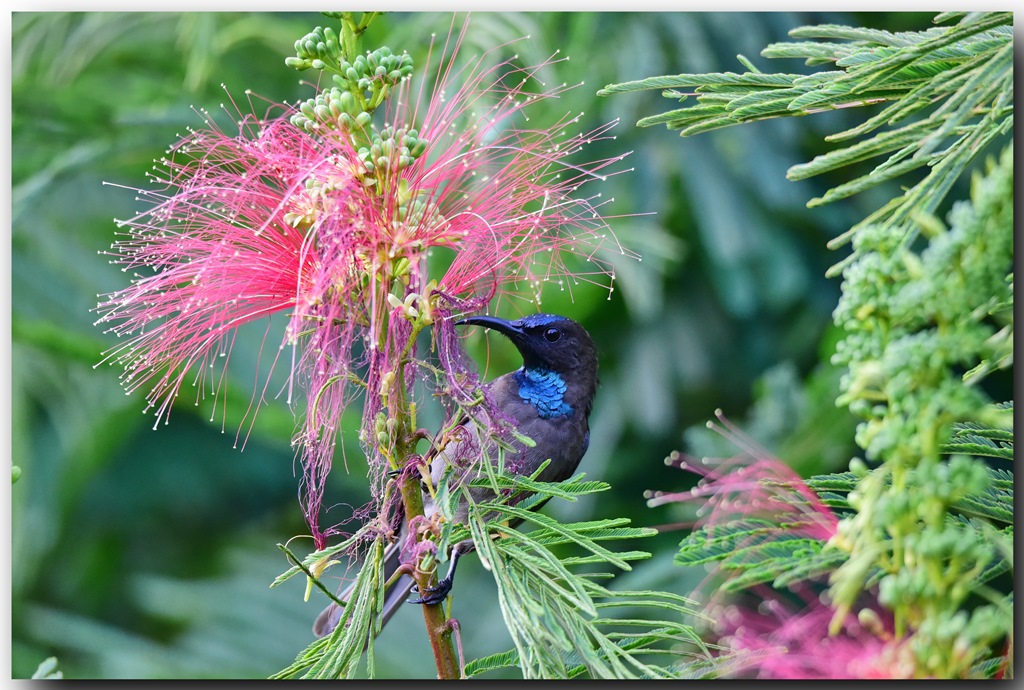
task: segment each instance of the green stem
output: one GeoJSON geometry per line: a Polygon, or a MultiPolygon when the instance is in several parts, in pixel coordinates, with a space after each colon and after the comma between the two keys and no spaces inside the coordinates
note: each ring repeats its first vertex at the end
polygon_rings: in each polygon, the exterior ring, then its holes
{"type": "MultiPolygon", "coordinates": [[[[432,605],[424,604],[422,608],[427,634],[429,639],[440,679],[460,679],[460,666],[452,638],[452,628],[445,612],[444,602],[432,605]]],[[[419,480],[414,476],[408,476],[401,483],[401,493],[406,513],[407,525],[411,520],[424,514],[422,495],[419,480]]],[[[412,573],[421,592],[437,584],[436,572],[423,572],[418,570],[412,573]]],[[[399,451],[399,456],[405,455],[399,451]]]]}
{"type": "MultiPolygon", "coordinates": [[[[395,422],[392,436],[395,462],[399,469],[405,468],[414,454],[419,435],[412,421],[413,409],[407,398],[404,374],[405,367],[410,361],[413,345],[423,325],[416,321],[408,342],[397,360],[394,378],[388,394],[388,414],[395,422]]],[[[461,675],[459,660],[452,638],[452,628],[442,603],[431,605],[424,604],[422,608],[428,637],[431,644],[439,679],[458,679],[461,675]]],[[[424,516],[423,498],[419,479],[415,474],[403,473],[399,481],[399,489],[405,511],[406,524],[410,525],[418,518],[424,516]]],[[[421,592],[437,584],[436,571],[424,572],[418,569],[412,574],[421,592]]]]}
{"type": "Polygon", "coordinates": [[[352,62],[359,53],[359,46],[361,34],[365,29],[365,27],[360,28],[357,24],[354,18],[354,13],[348,12],[344,12],[341,21],[341,53],[346,61],[352,62]]]}

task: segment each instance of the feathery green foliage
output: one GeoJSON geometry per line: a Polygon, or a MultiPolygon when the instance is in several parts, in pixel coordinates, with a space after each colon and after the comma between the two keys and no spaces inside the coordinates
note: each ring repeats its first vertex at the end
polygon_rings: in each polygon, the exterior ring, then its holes
{"type": "Polygon", "coordinates": [[[690,74],[650,78],[606,87],[601,95],[654,88],[679,101],[695,95],[697,104],[640,120],[639,125],[665,124],[688,135],[750,121],[870,105],[883,106],[859,125],[826,138],[831,141],[861,140],[789,169],[789,179],[802,179],[884,157],[869,173],[856,175],[808,204],[815,206],[845,198],[914,171],[925,171],[918,181],[829,243],[833,249],[851,241],[853,251],[829,271],[843,276],[842,295],[833,320],[844,331],[831,362],[846,368],[837,402],[861,418],[855,438],[876,469],[855,458],[850,473],[810,479],[826,505],[846,512],[829,544],[818,548],[785,536],[784,526],[739,521],[700,530],[684,542],[680,563],[718,561],[739,574],[729,580],[733,588],[766,581],[781,587],[803,577],[829,574],[834,634],[865,588],[877,587],[880,602],[894,613],[896,637],[909,639],[918,676],[943,677],[990,674],[1012,647],[1012,597],[988,586],[994,577],[1012,569],[1012,474],[985,464],[1012,459],[1012,403],[993,405],[977,383],[994,372],[1012,367],[1013,318],[1013,196],[1012,143],[972,181],[971,201],[955,203],[946,228],[933,214],[977,156],[1012,130],[1013,118],[1013,49],[1011,13],[945,13],[934,18],[937,24],[956,21],[952,26],[900,33],[832,25],[798,28],[790,34],[801,41],[771,45],[761,53],[766,57],[803,58],[809,66],[826,64],[835,68],[811,74],[762,74],[741,56],[748,73],[690,74]]]}
{"type": "MultiPolygon", "coordinates": [[[[271,677],[278,679],[299,677],[318,679],[353,678],[359,669],[359,660],[366,651],[366,670],[371,678],[374,674],[374,638],[380,630],[379,615],[383,607],[384,593],[384,541],[377,539],[369,541],[368,553],[356,579],[352,596],[344,604],[338,625],[330,635],[316,640],[298,655],[294,663],[271,677]]],[[[325,563],[333,554],[345,552],[364,536],[365,528],[344,542],[311,554],[288,571],[277,578],[271,586],[277,586],[299,571],[303,572],[337,603],[342,604],[313,577],[318,564],[325,563]]]]}
{"type": "MultiPolygon", "coordinates": [[[[885,105],[859,126],[826,137],[831,141],[847,141],[875,132],[873,136],[790,168],[788,178],[803,179],[883,156],[887,157],[870,172],[850,180],[808,203],[811,207],[843,199],[916,170],[928,170],[922,179],[830,243],[833,248],[846,244],[861,229],[873,223],[897,229],[900,241],[910,241],[917,231],[914,215],[935,212],[956,180],[979,153],[1013,128],[1013,46],[1012,13],[971,13],[951,27],[899,33],[832,25],[801,27],[790,32],[793,37],[812,40],[773,44],[761,51],[765,58],[802,58],[810,65],[828,64],[834,69],[808,74],[762,74],[744,59],[748,73],[683,74],[650,78],[606,86],[598,95],[662,88],[665,97],[682,101],[696,96],[696,104],[639,120],[638,126],[663,124],[685,136],[762,119],[808,115],[833,109],[885,105]]],[[[844,264],[836,264],[831,274],[836,275],[844,264]]]]}
{"type": "Polygon", "coordinates": [[[740,519],[710,527],[706,526],[694,531],[684,539],[675,558],[677,564],[683,566],[700,565],[714,562],[719,563],[726,579],[721,587],[726,591],[738,591],[759,583],[770,583],[779,588],[798,581],[812,579],[830,571],[846,560],[846,553],[833,549],[826,549],[824,542],[808,538],[795,537],[786,533],[775,523],[765,520],[740,519]]]}
{"type": "MultiPolygon", "coordinates": [[[[516,665],[526,678],[602,677],[675,677],[684,672],[696,673],[696,661],[708,662],[700,673],[713,672],[708,651],[687,620],[700,617],[689,599],[665,592],[611,590],[596,582],[614,575],[593,570],[604,563],[628,571],[631,562],[651,557],[647,551],[607,548],[604,543],[651,537],[656,530],[630,527],[626,518],[564,523],[529,509],[556,497],[574,501],[579,497],[609,490],[610,485],[578,475],[562,482],[548,483],[497,471],[487,462],[487,475],[455,484],[455,468],[449,468],[436,491],[443,511],[453,512],[461,500],[470,503],[468,525],[446,521],[437,539],[437,554],[445,554],[452,544],[471,536],[481,558],[497,582],[502,614],[517,648],[467,663],[464,674],[472,676],[516,665]],[[514,506],[498,500],[475,503],[471,490],[484,486],[511,496],[533,493],[514,506]],[[522,520],[534,528],[522,532],[508,527],[509,520],[522,520]],[[653,657],[658,655],[669,663],[654,664],[653,657]],[[680,662],[680,647],[688,650],[680,662]]],[[[373,641],[383,600],[383,541],[374,539],[355,583],[354,594],[345,605],[339,625],[330,636],[315,641],[273,678],[353,678],[363,651],[367,651],[366,670],[373,677],[373,641]]],[[[314,574],[333,556],[350,551],[370,528],[369,524],[344,542],[310,554],[276,579],[273,587],[302,572],[315,581],[314,574]]]]}
{"type": "MultiPolygon", "coordinates": [[[[833,360],[848,367],[839,401],[863,418],[856,439],[870,458],[884,461],[880,468],[864,475],[849,499],[857,514],[840,523],[840,534],[851,557],[833,573],[831,594],[841,612],[850,609],[866,582],[869,562],[884,572],[878,579],[880,601],[893,610],[898,635],[912,633],[920,674],[956,678],[990,655],[998,655],[1012,633],[1004,602],[985,597],[991,602],[965,609],[968,594],[983,592],[981,575],[996,558],[1003,535],[983,524],[946,519],[952,511],[1003,521],[1012,518],[1012,494],[991,490],[991,479],[982,461],[958,454],[941,461],[954,422],[985,423],[998,438],[1012,438],[1010,411],[989,406],[977,382],[989,372],[1012,365],[1012,147],[1007,147],[985,176],[974,179],[972,203],[958,202],[950,216],[950,230],[923,214],[915,217],[928,243],[920,252],[912,251],[890,227],[869,224],[853,238],[858,255],[844,270],[843,295],[834,317],[846,332],[833,360]],[[952,645],[964,652],[951,656],[936,652],[952,645]]],[[[952,442],[952,450],[978,450],[966,445],[962,432],[952,442]]]]}
{"type": "Polygon", "coordinates": [[[501,612],[515,644],[514,650],[467,665],[466,675],[475,675],[504,666],[518,665],[525,678],[559,678],[583,676],[594,678],[676,678],[681,670],[674,667],[681,654],[688,659],[710,661],[710,655],[691,626],[682,621],[698,615],[691,600],[665,592],[612,590],[598,583],[613,574],[580,567],[607,564],[630,571],[630,562],[651,556],[643,550],[619,551],[604,546],[601,542],[651,537],[656,530],[629,527],[627,518],[563,524],[520,505],[496,501],[474,503],[469,488],[482,484],[515,492],[526,490],[536,492],[527,500],[534,505],[560,494],[586,495],[608,490],[610,486],[602,482],[582,482],[582,475],[560,483],[544,483],[508,475],[496,475],[497,482],[486,478],[459,486],[457,493],[470,504],[468,525],[480,556],[497,583],[501,612]],[[521,519],[534,529],[519,532],[506,526],[509,520],[521,519]],[[573,545],[570,555],[555,555],[551,546],[573,545]],[[655,663],[659,657],[668,663],[655,663]]]}
{"type": "MultiPolygon", "coordinates": [[[[696,529],[684,538],[674,559],[679,566],[692,566],[718,562],[728,578],[722,586],[725,591],[741,590],[759,583],[770,583],[777,587],[786,587],[799,581],[815,579],[832,571],[849,558],[849,553],[818,540],[792,536],[780,522],[760,518],[746,517],[696,529]]],[[[969,528],[975,532],[973,539],[987,538],[993,523],[1003,524],[1002,531],[1012,537],[1013,474],[997,468],[987,468],[988,482],[982,490],[963,494],[950,504],[948,521],[955,526],[969,528]]],[[[850,515],[853,511],[847,495],[856,490],[861,477],[851,472],[812,476],[805,483],[838,515],[850,515]]],[[[992,563],[988,580],[1011,566],[1011,562],[999,555],[992,563]]],[[[978,429],[983,432],[997,432],[1001,430],[978,429]]]]}

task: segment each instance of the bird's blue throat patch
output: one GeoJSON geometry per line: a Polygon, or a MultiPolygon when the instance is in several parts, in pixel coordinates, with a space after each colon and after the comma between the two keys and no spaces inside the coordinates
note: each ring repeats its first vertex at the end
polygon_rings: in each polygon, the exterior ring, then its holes
{"type": "Polygon", "coordinates": [[[567,387],[565,382],[559,374],[551,370],[543,369],[530,369],[522,368],[514,373],[514,377],[519,385],[519,396],[525,402],[532,405],[537,409],[539,417],[546,419],[568,415],[573,412],[573,407],[564,401],[564,396],[567,387]]]}

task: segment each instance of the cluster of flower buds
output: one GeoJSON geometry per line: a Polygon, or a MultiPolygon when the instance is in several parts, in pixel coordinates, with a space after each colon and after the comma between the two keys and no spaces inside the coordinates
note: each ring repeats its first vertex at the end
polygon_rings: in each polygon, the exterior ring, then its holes
{"type": "Polygon", "coordinates": [[[360,103],[352,92],[335,87],[318,93],[315,97],[300,104],[300,111],[291,117],[292,124],[311,133],[323,126],[341,131],[351,131],[364,128],[369,125],[372,115],[364,109],[364,104],[360,103]]]}
{"type": "Polygon", "coordinates": [[[413,74],[413,59],[407,52],[396,56],[386,46],[355,57],[352,62],[341,58],[336,35],[330,28],[318,28],[295,43],[297,56],[288,58],[285,63],[299,70],[311,68],[329,71],[336,85],[301,104],[300,111],[292,117],[292,124],[311,132],[322,125],[346,131],[365,127],[369,122],[372,111],[383,102],[390,88],[413,74]]]}
{"type": "Polygon", "coordinates": [[[338,72],[340,76],[359,89],[365,91],[378,84],[393,86],[397,84],[404,78],[410,77],[413,72],[413,61],[411,56],[404,52],[399,55],[394,55],[385,45],[378,49],[355,57],[351,63],[343,60],[338,64],[338,72]]]}
{"type": "MultiPolygon", "coordinates": [[[[377,416],[375,422],[375,428],[377,443],[383,449],[389,449],[393,444],[392,439],[393,439],[396,422],[394,418],[388,417],[385,413],[381,412],[377,416]]],[[[394,378],[394,373],[389,371],[382,376],[381,387],[381,394],[384,395],[389,390],[394,378]]]]}
{"type": "Polygon", "coordinates": [[[368,173],[383,172],[390,170],[399,171],[409,166],[425,151],[427,144],[426,140],[419,138],[417,130],[413,128],[407,129],[400,127],[395,128],[389,126],[374,134],[369,147],[361,147],[357,152],[368,173]]]}
{"type": "Polygon", "coordinates": [[[296,41],[294,45],[297,56],[288,57],[285,61],[286,65],[301,71],[309,68],[324,69],[329,65],[336,66],[340,52],[340,46],[337,34],[330,28],[317,26],[313,31],[296,41]]]}

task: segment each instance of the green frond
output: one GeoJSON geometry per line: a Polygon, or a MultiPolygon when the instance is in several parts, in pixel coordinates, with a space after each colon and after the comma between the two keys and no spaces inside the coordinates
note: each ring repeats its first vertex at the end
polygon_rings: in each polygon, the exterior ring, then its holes
{"type": "MultiPolygon", "coordinates": [[[[953,434],[949,441],[942,446],[942,452],[948,454],[955,453],[1013,460],[1013,430],[1003,428],[991,428],[976,422],[962,422],[954,425],[953,434]]],[[[1004,472],[1005,477],[1001,479],[999,485],[1007,487],[1012,490],[1012,473],[1004,472]]]]}
{"type": "Polygon", "coordinates": [[[916,144],[924,133],[928,132],[929,122],[916,122],[896,130],[889,131],[875,137],[841,149],[837,149],[816,157],[810,162],[793,166],[787,172],[787,178],[791,180],[800,180],[808,178],[916,144]]]}
{"type": "Polygon", "coordinates": [[[847,493],[855,489],[861,478],[852,472],[843,472],[837,473],[814,476],[804,480],[808,487],[820,496],[823,491],[838,492],[847,493]]]}
{"type": "Polygon", "coordinates": [[[710,527],[706,526],[692,532],[681,542],[680,549],[674,557],[674,562],[681,566],[693,566],[721,560],[733,554],[746,544],[759,542],[777,530],[777,525],[767,520],[752,518],[747,518],[720,524],[710,527]]]}
{"type": "Polygon", "coordinates": [[[859,27],[827,24],[797,28],[790,31],[789,35],[795,38],[810,38],[859,41],[880,46],[902,47],[914,44],[916,36],[909,36],[905,34],[895,34],[888,31],[859,27]]]}
{"type": "MultiPolygon", "coordinates": [[[[812,207],[844,199],[923,168],[929,174],[829,244],[832,249],[843,245],[868,224],[884,224],[911,239],[917,231],[910,214],[921,211],[934,212],[973,159],[990,144],[1013,129],[1012,13],[962,14],[959,23],[915,32],[893,32],[836,25],[800,27],[789,33],[799,41],[772,44],[761,52],[765,58],[802,58],[810,64],[828,64],[830,69],[809,75],[749,73],[684,74],[650,78],[606,86],[599,95],[650,89],[672,89],[672,96],[696,96],[694,104],[640,119],[638,126],[662,124],[687,136],[756,120],[807,115],[827,110],[884,104],[883,108],[852,128],[826,137],[827,141],[846,141],[883,129],[872,137],[790,169],[789,179],[804,179],[872,158],[887,156],[873,171],[839,185],[807,203],[812,207]],[[906,121],[901,128],[883,130],[906,121]]],[[[829,273],[836,276],[841,267],[836,265],[829,273]]],[[[953,14],[940,15],[943,21],[953,18],[953,14]]]]}
{"type": "MultiPolygon", "coordinates": [[[[721,587],[725,591],[739,591],[757,584],[774,583],[779,580],[789,583],[796,582],[807,566],[806,559],[812,559],[821,554],[822,542],[808,539],[784,539],[766,543],[729,558],[722,563],[723,570],[729,573],[721,587]]],[[[829,559],[827,571],[845,561],[848,555],[835,550],[836,557],[829,559]]],[[[824,571],[814,568],[810,574],[818,574],[824,571]]]]}
{"type": "MultiPolygon", "coordinates": [[[[309,573],[317,562],[328,559],[332,556],[350,552],[354,545],[363,540],[373,526],[367,525],[342,542],[310,553],[302,559],[301,564],[295,564],[281,575],[277,576],[270,586],[272,588],[276,587],[299,573],[309,573]]],[[[282,545],[278,546],[291,556],[291,552],[282,545]]]]}
{"type": "Polygon", "coordinates": [[[379,615],[383,606],[384,592],[383,563],[384,540],[373,540],[370,545],[365,562],[356,579],[354,593],[344,607],[338,624],[331,635],[316,640],[298,655],[293,663],[272,676],[275,680],[296,677],[326,679],[351,678],[355,676],[364,651],[366,652],[366,667],[372,678],[374,665],[373,641],[380,628],[379,615]]]}
{"type": "Polygon", "coordinates": [[[713,112],[718,113],[722,113],[722,108],[717,105],[705,105],[675,110],[641,119],[637,122],[637,126],[644,127],[660,124],[668,124],[670,128],[678,128],[690,121],[697,121],[705,119],[707,115],[713,112]]]}
{"type": "Polygon", "coordinates": [[[994,678],[1007,668],[1008,661],[1005,657],[995,657],[976,664],[971,667],[968,677],[988,679],[994,678]]]}
{"type": "Polygon", "coordinates": [[[1013,520],[1013,513],[1012,490],[1008,492],[991,490],[984,495],[970,495],[955,502],[951,508],[964,515],[977,517],[1001,523],[1012,524],[1013,520]]]}
{"type": "Polygon", "coordinates": [[[504,668],[519,667],[519,660],[518,653],[513,649],[472,660],[466,663],[465,668],[465,675],[469,678],[504,668]]]}
{"type": "MultiPolygon", "coordinates": [[[[628,563],[614,552],[601,546],[590,532],[594,523],[573,523],[563,524],[546,515],[499,503],[486,503],[481,505],[482,509],[498,513],[508,519],[518,519],[535,524],[542,529],[528,533],[529,543],[541,545],[548,543],[573,543],[612,564],[625,570],[631,569],[628,563]]],[[[523,533],[508,529],[492,521],[488,524],[492,529],[501,530],[507,538],[516,538],[523,533]]],[[[657,532],[652,530],[634,530],[632,536],[651,536],[657,532]]],[[[607,529],[602,526],[598,528],[603,532],[607,529]]],[[[598,539],[603,537],[599,532],[598,539]]]]}
{"type": "Polygon", "coordinates": [[[953,11],[943,12],[937,15],[933,19],[933,23],[938,24],[945,23],[964,18],[968,14],[967,12],[953,11]]]}
{"type": "Polygon", "coordinates": [[[545,500],[552,497],[560,498],[574,502],[578,496],[604,491],[611,487],[606,483],[599,481],[584,481],[585,474],[581,473],[566,481],[557,483],[536,481],[528,477],[494,474],[493,477],[477,478],[465,483],[470,487],[486,487],[495,490],[509,490],[529,492],[534,492],[545,500]]]}
{"type": "MultiPolygon", "coordinates": [[[[656,530],[630,527],[628,519],[614,519],[568,523],[500,501],[474,502],[466,484],[462,494],[469,504],[468,525],[479,555],[496,581],[502,615],[515,645],[514,649],[466,664],[467,675],[473,676],[517,664],[526,678],[566,678],[586,675],[592,678],[673,678],[680,654],[710,659],[710,655],[691,626],[683,621],[699,616],[692,601],[669,593],[645,591],[614,591],[595,581],[610,578],[610,574],[592,571],[594,565],[607,564],[628,571],[630,561],[649,557],[648,551],[608,549],[598,542],[621,541],[652,536],[656,530]],[[521,521],[534,529],[520,531],[507,527],[508,521],[521,521]],[[654,662],[664,656],[665,663],[654,662]]],[[[606,490],[609,485],[597,482],[584,483],[576,479],[554,484],[495,474],[494,482],[514,491],[528,485],[538,492],[533,497],[538,503],[557,495],[572,496],[606,490]]]]}
{"type": "Polygon", "coordinates": [[[717,562],[724,573],[728,573],[721,589],[727,591],[736,591],[759,583],[771,583],[777,587],[783,587],[824,574],[846,560],[848,555],[839,549],[825,548],[824,542],[796,535],[786,530],[792,527],[757,518],[744,518],[726,523],[703,527],[692,532],[683,540],[674,560],[677,565],[691,566],[717,562]]]}
{"type": "Polygon", "coordinates": [[[964,436],[956,441],[943,445],[941,449],[943,453],[951,454],[955,453],[968,454],[978,456],[998,458],[1009,460],[1013,460],[1013,446],[998,445],[989,439],[976,436],[964,436]]]}
{"type": "MultiPolygon", "coordinates": [[[[971,494],[957,500],[951,505],[951,509],[963,516],[971,516],[1006,524],[1012,524],[1013,512],[1013,472],[998,468],[984,467],[988,478],[988,486],[983,492],[971,494]]],[[[827,505],[849,509],[846,496],[857,487],[860,479],[851,472],[816,476],[806,480],[807,485],[818,494],[827,505]]],[[[891,486],[891,476],[883,483],[886,487],[891,486]]],[[[1009,455],[1012,459],[1012,444],[1009,455]]]]}
{"type": "Polygon", "coordinates": [[[826,575],[834,570],[849,558],[849,554],[839,549],[826,549],[822,548],[816,552],[804,555],[795,562],[787,563],[785,569],[781,570],[772,583],[774,587],[779,588],[789,587],[799,582],[820,578],[824,579],[826,575]]]}
{"type": "Polygon", "coordinates": [[[739,74],[727,72],[711,74],[686,74],[668,75],[609,85],[598,91],[598,95],[602,96],[627,92],[656,89],[701,88],[717,86],[736,87],[743,89],[752,87],[765,88],[787,87],[801,75],[750,73],[739,74]]]}

